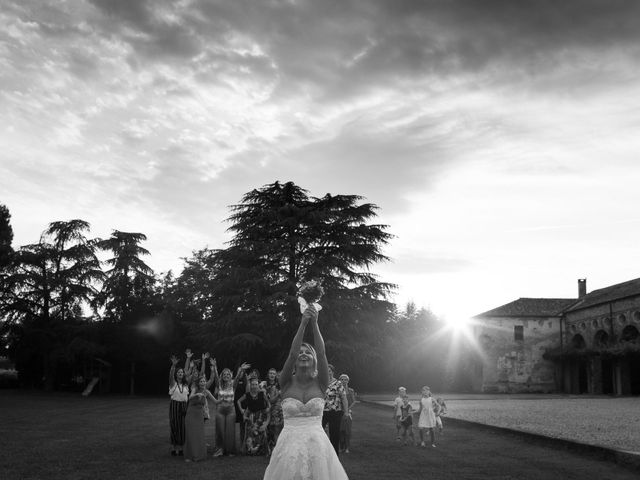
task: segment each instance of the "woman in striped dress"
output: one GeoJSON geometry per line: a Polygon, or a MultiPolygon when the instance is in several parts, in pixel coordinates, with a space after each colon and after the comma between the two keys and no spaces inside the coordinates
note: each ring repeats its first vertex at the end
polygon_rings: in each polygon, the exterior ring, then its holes
{"type": "Polygon", "coordinates": [[[178,360],[176,356],[172,356],[171,359],[172,364],[169,376],[169,384],[170,406],[169,411],[170,433],[170,439],[172,447],[171,456],[183,455],[183,446],[185,442],[185,417],[188,403],[189,393],[189,388],[185,374],[184,369],[180,368],[176,371],[176,367],[178,360]]]}

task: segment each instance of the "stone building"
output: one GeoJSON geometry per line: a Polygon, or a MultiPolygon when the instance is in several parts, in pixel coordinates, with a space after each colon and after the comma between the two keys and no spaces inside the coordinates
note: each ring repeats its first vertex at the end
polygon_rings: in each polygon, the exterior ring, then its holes
{"type": "Polygon", "coordinates": [[[477,361],[474,390],[486,392],[553,392],[634,395],[640,395],[640,278],[587,293],[585,279],[578,280],[578,299],[522,298],[474,317],[474,334],[483,354],[477,361]]]}
{"type": "Polygon", "coordinates": [[[577,302],[565,311],[563,317],[563,334],[560,352],[550,356],[561,368],[563,391],[570,393],[591,393],[595,394],[640,395],[640,282],[640,278],[596,290],[586,295],[586,282],[581,280],[580,297],[577,302]]]}
{"type": "Polygon", "coordinates": [[[478,315],[474,317],[474,334],[483,354],[479,360],[478,367],[476,372],[474,390],[485,392],[556,392],[560,387],[555,365],[544,357],[547,350],[556,347],[560,340],[562,312],[576,303],[576,299],[548,298],[521,298],[514,301],[478,315]]]}

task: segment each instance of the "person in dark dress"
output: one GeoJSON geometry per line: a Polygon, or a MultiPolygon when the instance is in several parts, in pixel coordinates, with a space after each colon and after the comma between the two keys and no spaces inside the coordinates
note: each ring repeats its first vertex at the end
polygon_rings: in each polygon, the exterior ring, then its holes
{"type": "Polygon", "coordinates": [[[207,380],[205,376],[201,376],[198,382],[196,389],[190,394],[185,421],[185,435],[184,454],[186,462],[204,460],[206,456],[205,425],[204,408],[207,401],[208,400],[216,404],[217,400],[206,388],[207,380]]]}

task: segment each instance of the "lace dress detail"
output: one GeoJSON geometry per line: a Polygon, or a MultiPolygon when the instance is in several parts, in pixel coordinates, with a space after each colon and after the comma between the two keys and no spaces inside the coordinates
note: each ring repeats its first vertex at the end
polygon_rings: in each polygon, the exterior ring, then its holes
{"type": "Polygon", "coordinates": [[[289,397],[282,400],[282,407],[284,419],[284,427],[279,437],[264,476],[264,480],[349,480],[329,439],[322,427],[321,423],[324,406],[324,400],[320,398],[313,398],[304,403],[297,399],[289,397]]]}

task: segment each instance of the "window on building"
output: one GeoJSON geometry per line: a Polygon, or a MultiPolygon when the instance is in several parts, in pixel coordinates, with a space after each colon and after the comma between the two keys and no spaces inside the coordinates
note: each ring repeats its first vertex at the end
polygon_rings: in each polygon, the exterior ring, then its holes
{"type": "Polygon", "coordinates": [[[517,341],[523,341],[524,339],[524,326],[520,326],[516,325],[518,326],[514,326],[514,340],[517,341]]]}

